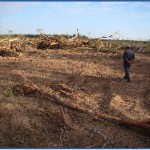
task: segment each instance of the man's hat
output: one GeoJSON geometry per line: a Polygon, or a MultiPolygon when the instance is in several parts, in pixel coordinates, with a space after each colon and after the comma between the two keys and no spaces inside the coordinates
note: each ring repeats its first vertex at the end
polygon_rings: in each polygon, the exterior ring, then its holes
{"type": "Polygon", "coordinates": [[[130,49],[131,47],[132,46],[128,45],[127,44],[126,49],[130,49]]]}

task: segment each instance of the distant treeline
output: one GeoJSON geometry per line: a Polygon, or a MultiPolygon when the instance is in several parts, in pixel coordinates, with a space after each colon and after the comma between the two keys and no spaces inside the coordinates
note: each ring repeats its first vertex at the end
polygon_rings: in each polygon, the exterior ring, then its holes
{"type": "Polygon", "coordinates": [[[24,36],[31,38],[38,37],[41,35],[37,34],[1,34],[0,37],[11,37],[9,36],[13,37],[24,36]]]}
{"type": "MultiPolygon", "coordinates": [[[[35,38],[40,37],[40,34],[0,34],[1,39],[2,38],[7,37],[15,37],[13,38],[20,36],[25,37],[23,36],[30,38],[35,38]]],[[[136,40],[119,39],[109,39],[105,38],[107,39],[101,39],[102,41],[106,41],[117,42],[115,41],[122,42],[140,42],[138,39],[138,41],[136,40]]],[[[57,38],[58,37],[62,36],[66,38],[71,38],[76,36],[76,34],[71,35],[65,34],[60,34],[62,35],[56,34],[51,35],[53,34],[44,34],[47,36],[52,36],[57,38]]],[[[90,38],[84,35],[80,35],[80,37],[83,39],[88,39],[97,40],[101,38],[90,38]]],[[[150,42],[150,38],[149,40],[145,40],[141,41],[141,42],[146,42],[144,43],[150,42]]]]}
{"type": "MultiPolygon", "coordinates": [[[[35,38],[40,36],[40,34],[1,34],[0,37],[11,37],[9,36],[13,37],[24,36],[30,38],[35,38]]],[[[44,34],[47,36],[52,36],[57,37],[62,36],[66,38],[71,38],[76,36],[76,34],[70,35],[63,34],[59,35],[57,34],[50,35],[52,34],[44,34]]],[[[87,39],[88,39],[88,37],[83,35],[80,35],[80,37],[87,39]]]]}

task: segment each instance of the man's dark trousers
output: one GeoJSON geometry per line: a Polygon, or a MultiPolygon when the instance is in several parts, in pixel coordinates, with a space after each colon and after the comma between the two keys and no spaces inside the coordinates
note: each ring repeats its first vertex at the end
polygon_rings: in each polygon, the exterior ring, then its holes
{"type": "Polygon", "coordinates": [[[130,66],[129,64],[124,64],[124,70],[125,74],[124,79],[128,79],[126,80],[130,82],[131,80],[130,81],[130,76],[129,72],[130,66]]]}

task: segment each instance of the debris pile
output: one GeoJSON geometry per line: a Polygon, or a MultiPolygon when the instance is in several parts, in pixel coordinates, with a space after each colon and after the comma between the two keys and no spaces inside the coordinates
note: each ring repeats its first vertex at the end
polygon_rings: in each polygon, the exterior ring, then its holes
{"type": "MultiPolygon", "coordinates": [[[[36,37],[29,37],[23,36],[9,37],[1,38],[0,41],[0,56],[12,56],[20,54],[21,52],[25,52],[29,51],[33,49],[39,50],[56,49],[72,49],[76,48],[84,50],[87,50],[98,51],[109,55],[111,50],[112,55],[116,55],[121,52],[123,48],[124,50],[125,45],[120,41],[103,40],[100,38],[95,39],[91,39],[80,36],[68,36],[68,37],[64,35],[48,35],[40,34],[40,36],[36,37]]],[[[149,49],[150,43],[148,42],[138,42],[138,43],[134,41],[126,41],[126,45],[130,44],[130,45],[134,51],[135,51],[143,53],[148,53],[150,52],[149,49]]]]}
{"type": "Polygon", "coordinates": [[[4,56],[11,56],[9,57],[14,56],[20,56],[21,52],[24,52],[26,50],[27,46],[27,39],[23,37],[22,39],[22,37],[18,37],[14,38],[7,37],[7,38],[1,40],[0,43],[0,56],[6,57],[4,56]]]}
{"type": "Polygon", "coordinates": [[[60,42],[60,40],[56,38],[51,36],[41,35],[40,34],[40,39],[38,43],[37,44],[37,49],[59,49],[60,47],[61,40],[60,42]]]}
{"type": "Polygon", "coordinates": [[[42,34],[41,36],[40,34],[40,41],[37,42],[37,49],[58,49],[79,48],[95,48],[97,49],[103,47],[108,47],[108,44],[106,44],[102,41],[100,39],[96,40],[90,39],[85,39],[79,36],[71,37],[72,38],[67,38],[63,36],[53,37],[55,36],[47,36],[42,34]]]}

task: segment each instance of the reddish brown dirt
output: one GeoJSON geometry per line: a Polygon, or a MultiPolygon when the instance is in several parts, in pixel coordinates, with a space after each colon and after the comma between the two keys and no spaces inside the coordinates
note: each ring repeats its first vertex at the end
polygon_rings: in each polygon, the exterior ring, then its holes
{"type": "Polygon", "coordinates": [[[126,120],[142,121],[146,120],[150,120],[150,58],[148,54],[144,54],[136,53],[136,59],[131,68],[132,83],[128,83],[122,79],[123,76],[122,57],[117,58],[105,53],[75,49],[77,50],[52,50],[29,52],[25,53],[20,57],[0,57],[0,147],[3,148],[16,147],[14,148],[28,147],[35,148],[39,147],[46,148],[104,148],[146,148],[150,147],[150,130],[146,130],[141,128],[135,127],[120,126],[114,123],[101,119],[97,119],[93,116],[63,107],[49,100],[34,94],[20,95],[15,95],[12,90],[16,84],[21,84],[27,81],[31,82],[48,93],[59,96],[92,111],[101,112],[111,116],[126,120]],[[62,114],[62,107],[65,111],[64,116],[62,114]]]}

